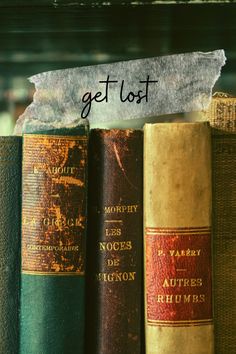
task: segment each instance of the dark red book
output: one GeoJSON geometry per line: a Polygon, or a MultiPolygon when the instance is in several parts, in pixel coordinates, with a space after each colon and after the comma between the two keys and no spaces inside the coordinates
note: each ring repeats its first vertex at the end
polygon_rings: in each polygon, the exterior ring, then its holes
{"type": "Polygon", "coordinates": [[[91,131],[89,147],[89,181],[87,257],[86,321],[86,354],[133,354],[142,352],[142,325],[143,321],[142,314],[142,245],[143,222],[142,203],[143,180],[142,176],[143,170],[143,136],[142,131],[132,130],[101,130],[97,129],[91,131]]]}

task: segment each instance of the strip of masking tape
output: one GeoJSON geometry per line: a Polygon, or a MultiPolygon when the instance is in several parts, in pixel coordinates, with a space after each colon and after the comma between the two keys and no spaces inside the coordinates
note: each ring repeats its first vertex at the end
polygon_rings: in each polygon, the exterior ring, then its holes
{"type": "Polygon", "coordinates": [[[36,89],[33,101],[19,118],[15,128],[15,134],[19,135],[25,132],[75,127],[88,119],[90,123],[107,122],[150,117],[167,114],[179,113],[206,110],[210,102],[213,87],[221,72],[221,67],[225,64],[226,58],[223,50],[216,50],[211,52],[196,52],[112,63],[45,72],[31,77],[30,81],[35,84],[36,89]]]}

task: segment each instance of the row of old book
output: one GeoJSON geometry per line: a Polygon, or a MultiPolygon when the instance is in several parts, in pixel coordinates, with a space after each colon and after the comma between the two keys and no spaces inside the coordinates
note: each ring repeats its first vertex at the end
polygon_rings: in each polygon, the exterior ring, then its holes
{"type": "Polygon", "coordinates": [[[235,352],[235,272],[234,263],[236,221],[235,217],[236,195],[236,101],[233,97],[214,97],[206,116],[209,122],[146,124],[144,130],[96,129],[89,132],[83,127],[30,134],[19,137],[0,137],[0,200],[1,204],[0,223],[0,354],[7,354],[171,354],[227,354],[235,352]],[[212,282],[212,257],[214,273],[212,282]]]}

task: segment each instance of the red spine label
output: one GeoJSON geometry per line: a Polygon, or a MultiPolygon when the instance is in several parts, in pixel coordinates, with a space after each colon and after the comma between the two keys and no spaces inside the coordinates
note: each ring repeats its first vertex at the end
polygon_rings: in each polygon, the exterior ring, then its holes
{"type": "Polygon", "coordinates": [[[211,233],[209,227],[200,227],[198,228],[146,228],[145,232],[146,252],[146,259],[145,263],[146,275],[146,292],[147,314],[147,321],[149,325],[164,326],[187,326],[208,324],[212,322],[212,304],[211,281],[211,233]]]}

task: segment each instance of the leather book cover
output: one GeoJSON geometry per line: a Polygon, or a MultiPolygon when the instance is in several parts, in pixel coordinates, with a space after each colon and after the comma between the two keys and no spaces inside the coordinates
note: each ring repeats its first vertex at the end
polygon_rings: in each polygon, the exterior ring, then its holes
{"type": "Polygon", "coordinates": [[[0,137],[0,203],[1,207],[0,220],[0,308],[0,353],[9,354],[17,354],[19,351],[19,305],[20,283],[20,240],[21,218],[21,208],[20,204],[21,196],[21,167],[22,139],[19,137],[0,137]]]}
{"type": "Polygon", "coordinates": [[[146,124],[144,128],[144,256],[145,298],[145,318],[146,354],[213,354],[212,286],[211,249],[211,144],[210,128],[208,122],[201,123],[170,123],[146,124]]]}
{"type": "Polygon", "coordinates": [[[89,147],[89,181],[87,259],[86,322],[86,354],[138,354],[142,352],[142,288],[142,229],[143,225],[142,216],[142,202],[143,186],[142,182],[143,164],[143,135],[142,131],[128,129],[124,130],[115,129],[107,130],[97,129],[91,131],[89,147]]]}
{"type": "Polygon", "coordinates": [[[236,302],[235,298],[236,288],[236,189],[236,98],[225,94],[216,94],[213,98],[207,114],[209,120],[212,127],[213,136],[212,140],[213,174],[213,234],[214,240],[213,244],[214,278],[214,311],[215,333],[215,348],[217,354],[221,354],[236,353],[236,302]]]}
{"type": "Polygon", "coordinates": [[[25,354],[68,354],[83,353],[84,337],[85,245],[86,221],[86,189],[87,179],[86,175],[87,157],[87,133],[84,127],[71,130],[63,130],[39,134],[25,134],[23,138],[23,163],[22,230],[22,272],[21,295],[21,328],[20,353],[25,354]]]}

